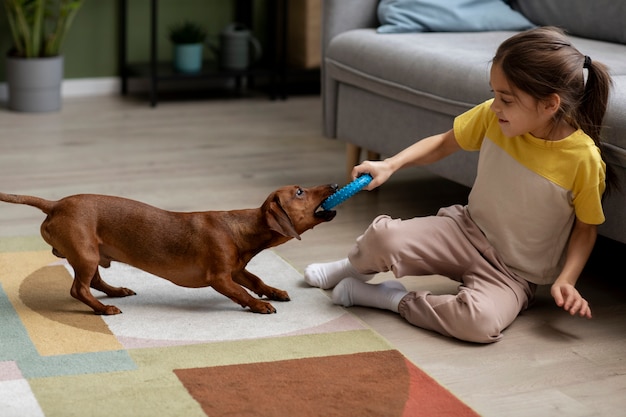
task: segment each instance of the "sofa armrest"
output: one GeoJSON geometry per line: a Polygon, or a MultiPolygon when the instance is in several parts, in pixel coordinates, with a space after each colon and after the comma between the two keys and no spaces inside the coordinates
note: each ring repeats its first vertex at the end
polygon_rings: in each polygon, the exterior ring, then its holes
{"type": "Polygon", "coordinates": [[[322,129],[325,136],[332,138],[336,137],[336,83],[327,79],[325,69],[325,59],[327,47],[331,40],[337,35],[346,31],[362,28],[374,28],[378,26],[377,11],[379,0],[322,0],[322,32],[321,37],[322,47],[321,80],[323,123],[322,129]]]}

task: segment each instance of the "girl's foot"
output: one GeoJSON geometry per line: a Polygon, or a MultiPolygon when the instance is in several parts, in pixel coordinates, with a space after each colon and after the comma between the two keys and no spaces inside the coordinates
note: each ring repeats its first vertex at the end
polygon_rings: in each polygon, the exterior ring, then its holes
{"type": "Polygon", "coordinates": [[[317,263],[308,265],[304,272],[304,279],[310,286],[317,287],[324,289],[329,289],[334,287],[342,280],[348,277],[352,277],[364,282],[373,278],[374,274],[361,274],[354,268],[347,258],[333,262],[325,263],[317,263]]]}
{"type": "Polygon", "coordinates": [[[409,293],[399,281],[393,280],[385,281],[379,284],[368,284],[362,281],[351,278],[346,278],[337,285],[333,291],[332,295],[332,299],[335,304],[341,305],[348,307],[355,305],[389,310],[397,313],[399,304],[403,297],[409,293]]]}

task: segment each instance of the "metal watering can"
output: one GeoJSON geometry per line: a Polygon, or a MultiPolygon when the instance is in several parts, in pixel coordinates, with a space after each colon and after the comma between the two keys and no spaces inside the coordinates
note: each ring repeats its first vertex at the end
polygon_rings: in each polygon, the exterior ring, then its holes
{"type": "Polygon", "coordinates": [[[260,58],[262,54],[262,48],[258,39],[253,36],[251,31],[244,25],[239,23],[232,23],[225,27],[219,34],[219,46],[208,44],[211,49],[218,58],[219,66],[224,69],[237,70],[242,70],[246,69],[260,58]]]}

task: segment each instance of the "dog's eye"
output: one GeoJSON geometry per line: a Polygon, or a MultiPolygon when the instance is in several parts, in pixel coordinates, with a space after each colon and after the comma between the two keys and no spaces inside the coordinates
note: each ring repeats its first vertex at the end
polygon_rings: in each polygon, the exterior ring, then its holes
{"type": "Polygon", "coordinates": [[[300,197],[301,196],[304,194],[304,190],[302,188],[298,188],[296,192],[296,196],[300,197]]]}

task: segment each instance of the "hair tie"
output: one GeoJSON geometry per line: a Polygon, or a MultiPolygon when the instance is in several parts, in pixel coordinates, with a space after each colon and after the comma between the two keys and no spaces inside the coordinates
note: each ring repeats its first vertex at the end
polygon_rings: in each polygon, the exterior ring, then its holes
{"type": "Polygon", "coordinates": [[[584,61],[583,68],[587,68],[587,69],[591,67],[592,61],[590,57],[586,55],[584,57],[584,61]]]}

